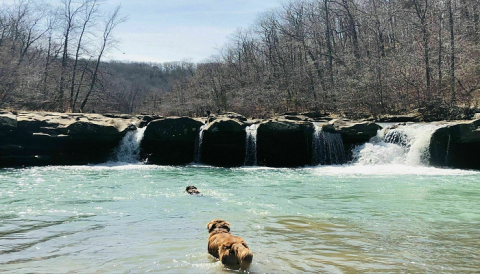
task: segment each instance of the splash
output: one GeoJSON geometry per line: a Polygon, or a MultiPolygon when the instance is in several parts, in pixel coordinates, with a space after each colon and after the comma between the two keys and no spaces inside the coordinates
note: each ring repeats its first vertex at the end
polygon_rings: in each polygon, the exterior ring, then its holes
{"type": "Polygon", "coordinates": [[[129,131],[123,138],[120,143],[115,149],[111,158],[113,162],[130,163],[138,163],[140,160],[140,144],[143,138],[146,127],[136,129],[135,130],[129,131]]]}
{"type": "Polygon", "coordinates": [[[379,131],[376,137],[372,138],[369,143],[356,147],[353,151],[353,162],[363,165],[372,165],[399,164],[413,166],[423,166],[427,165],[430,157],[429,148],[431,137],[435,130],[445,125],[435,123],[430,124],[411,124],[394,127],[387,127],[379,131]]]}

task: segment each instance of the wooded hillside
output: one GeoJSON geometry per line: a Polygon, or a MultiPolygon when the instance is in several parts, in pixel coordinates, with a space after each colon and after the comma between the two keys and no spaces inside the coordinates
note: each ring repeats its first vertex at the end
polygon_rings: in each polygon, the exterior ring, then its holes
{"type": "Polygon", "coordinates": [[[476,0],[302,0],[292,1],[275,10],[267,11],[248,29],[238,30],[218,54],[205,63],[176,62],[161,64],[102,62],[102,52],[114,43],[110,31],[123,20],[117,13],[109,16],[100,15],[100,1],[88,0],[73,5],[69,0],[62,0],[62,6],[35,8],[35,2],[23,2],[14,6],[2,7],[0,15],[0,107],[53,110],[139,113],[143,112],[167,115],[204,115],[207,110],[235,111],[247,116],[262,117],[289,111],[312,111],[342,113],[352,116],[361,116],[408,113],[414,110],[433,113],[440,116],[462,118],[478,105],[480,82],[480,2],[476,0]],[[95,23],[104,22],[102,31],[94,31],[88,27],[95,23]]]}

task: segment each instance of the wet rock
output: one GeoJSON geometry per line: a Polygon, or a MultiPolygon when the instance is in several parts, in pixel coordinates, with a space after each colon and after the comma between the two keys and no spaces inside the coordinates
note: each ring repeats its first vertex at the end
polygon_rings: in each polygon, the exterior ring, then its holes
{"type": "Polygon", "coordinates": [[[52,156],[46,155],[28,155],[24,156],[12,155],[3,155],[1,156],[0,157],[0,166],[5,167],[11,167],[34,166],[42,166],[51,165],[53,161],[52,160],[52,156]]]}
{"type": "Polygon", "coordinates": [[[339,133],[342,137],[345,153],[346,151],[347,160],[351,160],[353,155],[352,154],[353,149],[357,146],[363,144],[367,142],[373,137],[377,135],[377,131],[382,127],[371,121],[364,120],[356,121],[343,118],[341,119],[334,119],[330,121],[322,126],[322,131],[330,133],[339,133]]]}
{"type": "Polygon", "coordinates": [[[480,169],[480,147],[480,120],[475,120],[473,121],[467,121],[453,122],[449,123],[444,127],[437,129],[431,137],[430,150],[430,162],[432,165],[459,168],[476,169],[480,169]]]}
{"type": "Polygon", "coordinates": [[[17,114],[1,113],[0,126],[4,129],[8,125],[9,130],[2,130],[3,134],[0,134],[0,166],[56,165],[71,164],[101,163],[106,161],[112,149],[116,147],[127,131],[132,129],[132,124],[138,121],[136,117],[127,116],[116,118],[112,118],[97,114],[87,114],[75,113],[69,114],[45,112],[18,112],[17,114]]]}
{"type": "Polygon", "coordinates": [[[0,111],[0,130],[3,131],[9,130],[16,129],[17,125],[17,121],[16,117],[17,116],[12,113],[7,111],[0,111]]]}
{"type": "Polygon", "coordinates": [[[141,144],[141,157],[147,159],[147,162],[152,164],[175,165],[187,164],[193,162],[195,158],[195,144],[199,131],[200,127],[204,124],[203,121],[187,117],[169,117],[151,121],[148,125],[141,144]]]}
{"type": "Polygon", "coordinates": [[[312,138],[314,127],[311,121],[308,117],[299,115],[295,116],[291,115],[286,115],[267,120],[259,124],[257,135],[257,161],[259,165],[275,167],[295,167],[309,165],[311,162],[311,154],[312,138]]]}
{"type": "Polygon", "coordinates": [[[323,131],[331,133],[340,133],[344,142],[345,143],[349,144],[364,143],[369,141],[372,137],[376,136],[377,132],[381,127],[373,122],[369,121],[356,121],[345,119],[334,119],[327,124],[323,126],[323,131]]]}
{"type": "Polygon", "coordinates": [[[140,128],[142,128],[148,125],[151,121],[160,119],[164,118],[164,117],[157,115],[141,115],[140,117],[139,115],[140,122],[138,126],[140,128]]]}
{"type": "Polygon", "coordinates": [[[200,153],[201,157],[201,163],[217,166],[229,167],[242,166],[244,162],[245,154],[245,146],[246,134],[245,130],[246,124],[242,121],[246,121],[246,119],[236,117],[232,118],[224,116],[208,123],[204,129],[201,149],[200,153]]]}

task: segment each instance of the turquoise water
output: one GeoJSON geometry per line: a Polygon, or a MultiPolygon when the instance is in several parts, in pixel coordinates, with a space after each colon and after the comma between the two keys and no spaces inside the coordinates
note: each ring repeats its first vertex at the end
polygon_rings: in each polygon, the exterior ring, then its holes
{"type": "Polygon", "coordinates": [[[201,166],[167,167],[140,165],[105,165],[101,166],[45,167],[0,170],[0,272],[13,273],[210,273],[233,272],[208,255],[206,223],[218,217],[230,222],[233,235],[243,236],[255,255],[249,271],[253,273],[289,273],[312,272],[337,273],[478,273],[480,266],[480,172],[394,165],[363,165],[330,166],[296,169],[248,168],[225,169],[201,166]],[[200,197],[187,195],[184,191],[187,185],[195,185],[204,194],[200,197]]]}

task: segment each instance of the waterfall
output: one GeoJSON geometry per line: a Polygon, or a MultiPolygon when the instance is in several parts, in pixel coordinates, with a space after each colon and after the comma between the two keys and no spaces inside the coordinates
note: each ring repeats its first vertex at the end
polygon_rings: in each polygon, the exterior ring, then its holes
{"type": "Polygon", "coordinates": [[[120,143],[115,149],[111,158],[113,161],[127,163],[138,163],[140,156],[140,144],[143,138],[146,127],[141,128],[137,128],[136,130],[129,131],[123,138],[120,143]]]}
{"type": "Polygon", "coordinates": [[[377,136],[372,138],[369,143],[356,147],[353,151],[353,156],[354,162],[364,165],[400,164],[415,166],[428,164],[430,156],[429,151],[430,139],[435,130],[443,126],[440,124],[410,124],[388,127],[378,131],[377,136]]]}
{"type": "Polygon", "coordinates": [[[257,164],[257,153],[256,142],[258,125],[257,124],[253,124],[245,128],[246,134],[245,155],[244,165],[247,166],[256,166],[257,164]]]}
{"type": "Polygon", "coordinates": [[[207,124],[205,124],[200,127],[199,133],[196,139],[195,143],[194,158],[195,156],[194,162],[197,163],[201,163],[201,149],[203,140],[204,130],[206,128],[207,124]]]}
{"type": "Polygon", "coordinates": [[[448,138],[447,147],[446,151],[445,160],[445,165],[447,165],[448,167],[449,161],[449,156],[450,144],[451,140],[451,136],[449,133],[448,138]]]}
{"type": "Polygon", "coordinates": [[[324,132],[321,126],[315,125],[315,130],[313,134],[312,143],[312,165],[321,165],[342,164],[346,163],[346,155],[341,134],[337,133],[332,133],[324,132]]]}

